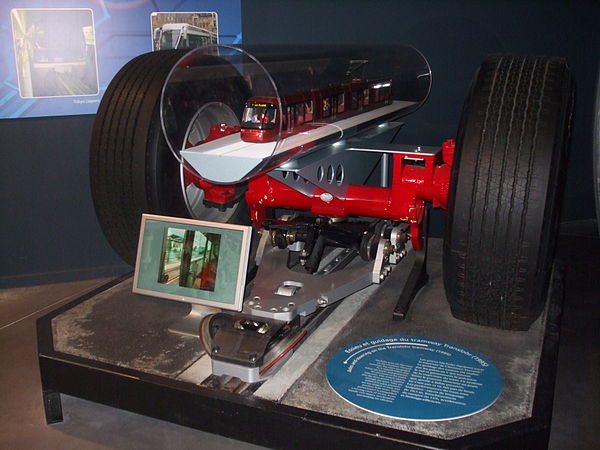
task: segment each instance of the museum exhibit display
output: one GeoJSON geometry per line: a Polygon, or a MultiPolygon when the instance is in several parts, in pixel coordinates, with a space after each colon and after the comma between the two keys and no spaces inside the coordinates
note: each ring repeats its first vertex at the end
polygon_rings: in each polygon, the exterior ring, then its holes
{"type": "Polygon", "coordinates": [[[425,56],[410,46],[288,48],[211,44],[193,50],[172,48],[143,54],[128,62],[116,75],[101,100],[92,133],[90,171],[93,201],[101,227],[113,249],[136,270],[49,314],[38,322],[41,373],[47,421],[62,421],[60,392],[276,448],[320,447],[340,443],[461,448],[465,446],[543,445],[548,441],[562,284],[562,266],[553,260],[574,91],[564,58],[497,54],[484,59],[465,98],[458,133],[435,146],[403,142],[404,118],[428,100],[433,74],[425,56]],[[433,207],[447,211],[444,239],[428,237],[428,218],[433,207]],[[299,431],[306,439],[289,439],[299,431]]]}

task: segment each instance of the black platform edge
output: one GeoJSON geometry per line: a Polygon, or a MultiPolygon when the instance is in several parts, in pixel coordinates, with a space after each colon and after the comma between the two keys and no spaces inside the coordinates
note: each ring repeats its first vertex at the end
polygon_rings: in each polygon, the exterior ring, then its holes
{"type": "MultiPolygon", "coordinates": [[[[51,320],[63,312],[124,280],[130,275],[121,277],[85,295],[39,319],[37,323],[40,372],[44,399],[53,401],[49,412],[60,410],[60,400],[56,403],[56,394],[61,393],[240,440],[277,449],[331,448],[369,446],[380,449],[391,448],[508,448],[546,448],[549,441],[564,286],[564,264],[555,261],[549,299],[546,327],[531,418],[519,421],[452,440],[434,438],[284,405],[265,400],[197,386],[193,384],[126,369],[58,352],[53,349],[51,320]]],[[[60,421],[62,417],[50,414],[46,417],[49,424],[60,421]]]]}

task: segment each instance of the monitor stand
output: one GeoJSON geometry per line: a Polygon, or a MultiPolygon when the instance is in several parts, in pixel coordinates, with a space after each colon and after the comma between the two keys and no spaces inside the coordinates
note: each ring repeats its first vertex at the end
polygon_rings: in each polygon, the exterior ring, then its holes
{"type": "Polygon", "coordinates": [[[189,314],[171,325],[168,329],[171,332],[188,336],[199,337],[199,329],[201,320],[208,315],[221,312],[221,309],[192,304],[189,314]]]}

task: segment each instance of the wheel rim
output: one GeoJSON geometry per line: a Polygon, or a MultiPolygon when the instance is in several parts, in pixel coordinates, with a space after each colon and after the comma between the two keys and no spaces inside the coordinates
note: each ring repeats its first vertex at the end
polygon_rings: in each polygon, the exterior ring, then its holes
{"type": "MultiPolygon", "coordinates": [[[[239,126],[239,119],[231,108],[226,104],[219,102],[211,102],[202,106],[195,114],[190,122],[186,131],[184,140],[186,148],[197,145],[203,141],[209,136],[211,125],[224,123],[230,126],[239,126]]],[[[222,211],[213,207],[206,207],[203,202],[204,200],[204,191],[193,183],[186,184],[185,173],[188,169],[182,163],[180,166],[180,179],[183,197],[187,210],[192,218],[226,223],[232,216],[236,208],[232,207],[222,211]]],[[[196,175],[193,171],[192,174],[196,175]]]]}

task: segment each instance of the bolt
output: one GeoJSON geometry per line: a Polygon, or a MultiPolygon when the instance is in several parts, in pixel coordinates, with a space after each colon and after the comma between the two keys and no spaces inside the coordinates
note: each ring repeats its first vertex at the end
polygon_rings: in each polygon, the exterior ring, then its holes
{"type": "Polygon", "coordinates": [[[317,304],[322,307],[327,305],[328,303],[328,299],[325,297],[322,296],[317,299],[317,304]]]}
{"type": "Polygon", "coordinates": [[[325,202],[328,203],[332,201],[333,199],[333,195],[327,192],[325,192],[320,195],[320,199],[325,202]]]}

